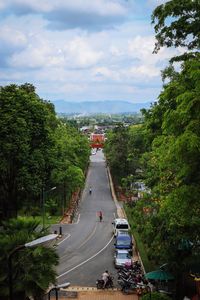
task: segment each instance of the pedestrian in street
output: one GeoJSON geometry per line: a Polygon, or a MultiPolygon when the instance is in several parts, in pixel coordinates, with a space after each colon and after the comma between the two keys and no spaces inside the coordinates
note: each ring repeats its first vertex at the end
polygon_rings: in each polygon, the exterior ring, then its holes
{"type": "Polygon", "coordinates": [[[103,217],[102,211],[99,211],[99,217],[100,223],[102,221],[103,217]]]}
{"type": "Polygon", "coordinates": [[[92,189],[90,185],[89,192],[90,196],[92,193],[92,189]]]}

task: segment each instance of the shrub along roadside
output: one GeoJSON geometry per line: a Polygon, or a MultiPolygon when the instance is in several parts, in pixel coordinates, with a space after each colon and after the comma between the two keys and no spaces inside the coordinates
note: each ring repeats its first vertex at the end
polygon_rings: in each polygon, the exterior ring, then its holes
{"type": "Polygon", "coordinates": [[[158,292],[154,292],[150,294],[144,294],[146,295],[142,296],[141,300],[150,300],[148,299],[155,300],[170,300],[171,298],[164,294],[162,294],[158,292]]]}
{"type": "MultiPolygon", "coordinates": [[[[25,247],[14,253],[12,257],[12,272],[13,294],[13,299],[18,300],[24,300],[31,296],[35,300],[42,300],[45,293],[49,286],[56,283],[56,276],[57,276],[55,268],[58,264],[59,258],[56,252],[56,248],[39,245],[35,247],[25,247]]],[[[8,300],[9,292],[9,270],[8,265],[9,255],[12,253],[13,249],[17,249],[20,245],[24,245],[27,243],[49,234],[49,233],[46,229],[44,230],[39,228],[39,222],[33,218],[21,218],[15,219],[11,219],[7,222],[4,222],[0,230],[0,247],[1,251],[0,268],[0,300],[8,300]]]]}
{"type": "Polygon", "coordinates": [[[125,211],[131,228],[131,232],[134,238],[135,242],[135,250],[140,253],[139,254],[141,258],[145,271],[146,272],[148,272],[153,270],[157,267],[153,264],[153,262],[149,260],[147,254],[145,245],[141,239],[140,240],[140,236],[136,229],[136,224],[134,224],[134,221],[132,217],[131,218],[132,213],[132,209],[134,209],[135,208],[130,208],[127,206],[125,206],[125,211]]]}

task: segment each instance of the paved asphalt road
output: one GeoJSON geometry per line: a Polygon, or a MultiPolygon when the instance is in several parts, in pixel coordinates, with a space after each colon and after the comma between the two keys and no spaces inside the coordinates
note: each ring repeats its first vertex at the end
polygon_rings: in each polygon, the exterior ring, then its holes
{"type": "MultiPolygon", "coordinates": [[[[111,195],[109,183],[104,156],[101,150],[94,155],[91,155],[91,160],[84,191],[83,192],[79,207],[77,222],[73,224],[62,225],[63,235],[63,239],[59,242],[58,251],[60,258],[60,263],[57,269],[59,284],[69,282],[73,285],[84,286],[95,286],[96,279],[100,277],[103,272],[107,269],[113,273],[116,283],[116,271],[113,264],[114,242],[111,223],[116,215],[116,207],[111,195]],[[96,213],[101,210],[103,213],[103,221],[100,223],[96,213]],[[92,195],[89,194],[89,187],[92,186],[92,195]]],[[[53,227],[53,230],[57,229],[58,225],[53,227]]]]}

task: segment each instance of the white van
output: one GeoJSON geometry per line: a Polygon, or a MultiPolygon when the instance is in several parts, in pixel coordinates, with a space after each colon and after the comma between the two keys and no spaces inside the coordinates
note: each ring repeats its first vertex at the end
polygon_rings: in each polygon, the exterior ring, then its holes
{"type": "Polygon", "coordinates": [[[127,231],[131,228],[130,227],[127,220],[125,219],[120,218],[116,218],[112,223],[113,224],[113,228],[114,236],[117,236],[118,231],[124,231],[129,232],[127,231]]]}

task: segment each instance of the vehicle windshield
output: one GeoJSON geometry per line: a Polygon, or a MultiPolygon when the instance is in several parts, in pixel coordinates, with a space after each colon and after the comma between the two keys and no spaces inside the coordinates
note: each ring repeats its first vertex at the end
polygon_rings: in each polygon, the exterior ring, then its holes
{"type": "Polygon", "coordinates": [[[123,260],[127,259],[130,259],[131,257],[129,253],[118,253],[117,256],[118,259],[125,259],[123,260]]]}
{"type": "Polygon", "coordinates": [[[119,224],[115,227],[118,229],[128,229],[128,225],[126,224],[119,224]]]}
{"type": "Polygon", "coordinates": [[[120,246],[129,246],[131,243],[130,239],[118,239],[117,241],[117,245],[120,246]]]}

